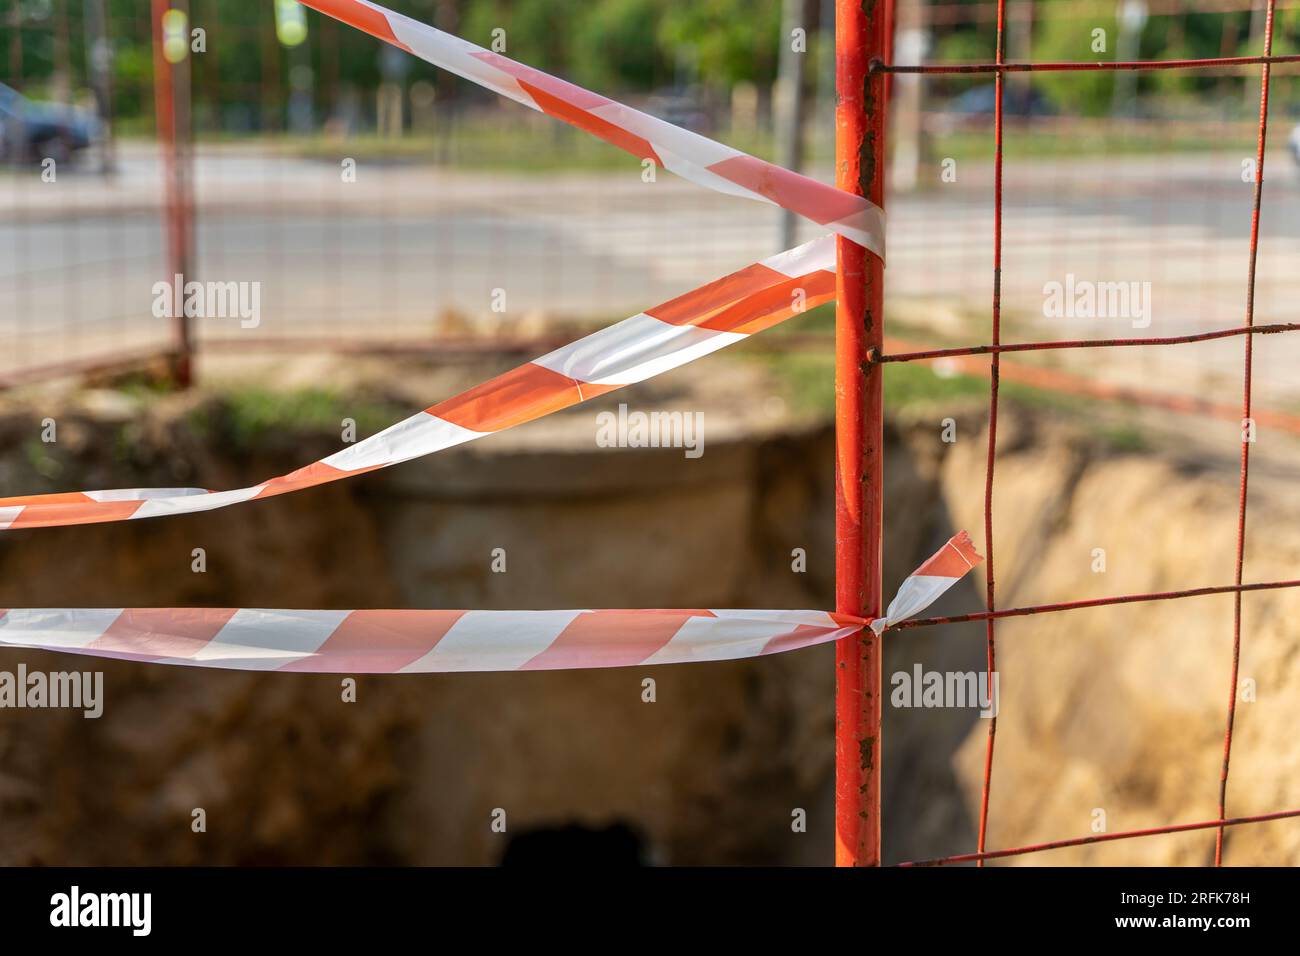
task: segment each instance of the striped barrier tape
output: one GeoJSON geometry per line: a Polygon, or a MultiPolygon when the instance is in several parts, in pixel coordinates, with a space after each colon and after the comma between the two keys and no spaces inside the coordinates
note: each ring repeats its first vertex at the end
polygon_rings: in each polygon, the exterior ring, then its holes
{"type": "MultiPolygon", "coordinates": [[[[874,621],[817,611],[711,610],[525,611],[178,609],[11,609],[0,612],[0,644],[142,661],[235,669],[346,673],[438,672],[586,668],[746,658],[840,640],[868,627],[876,633],[929,605],[981,560],[962,531],[905,582],[883,618],[874,621]]],[[[835,250],[829,236],[739,271],[578,341],[454,397],[312,465],[249,488],[220,492],[197,489],[126,489],[0,499],[0,530],[101,522],[203,511],[310,487],[429,454],[536,418],[685,364],[834,297],[835,250]]],[[[310,0],[309,5],[524,105],[564,120],[648,161],[717,191],[776,204],[828,227],[883,257],[883,213],[869,201],[749,156],[362,0],[310,0]]]]}
{"type": "Polygon", "coordinates": [[[891,626],[913,616],[929,606],[983,560],[974,547],[967,532],[961,530],[904,581],[886,610],[884,617],[872,620],[869,627],[878,635],[891,626]]]}
{"type": "Polygon", "coordinates": [[[198,488],[122,489],[0,498],[0,530],[87,524],[206,511],[291,492],[394,465],[501,431],[668,371],[737,342],[834,297],[835,238],[825,236],[745,268],[632,317],[605,328],[433,406],[366,439],[296,471],[246,488],[216,492],[198,488]]]}
{"type": "Polygon", "coordinates": [[[883,260],[885,231],[883,210],[866,199],[760,159],[664,121],[365,0],[299,0],[307,6],[357,28],[429,62],[525,106],[567,122],[643,160],[649,160],[687,180],[722,193],[770,203],[800,215],[867,248],[883,260]]]}
{"type": "MultiPolygon", "coordinates": [[[[869,624],[862,618],[819,611],[759,610],[588,610],[511,611],[415,610],[283,610],[218,608],[42,609],[0,611],[0,645],[146,662],[242,670],[356,674],[576,669],[731,660],[783,652],[852,637],[869,624]]],[[[981,560],[962,531],[906,580],[884,618],[869,623],[875,633],[927,607],[981,560]]]]}

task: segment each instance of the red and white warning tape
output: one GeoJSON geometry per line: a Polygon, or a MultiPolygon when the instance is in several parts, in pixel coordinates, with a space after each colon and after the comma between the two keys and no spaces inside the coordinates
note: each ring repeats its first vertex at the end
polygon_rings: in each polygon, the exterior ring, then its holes
{"type": "Polygon", "coordinates": [[[870,627],[878,635],[891,626],[913,616],[929,606],[983,560],[974,547],[966,531],[961,531],[953,537],[904,581],[886,610],[884,617],[871,620],[870,627]]]}
{"type": "Polygon", "coordinates": [[[723,193],[771,203],[800,215],[854,241],[884,259],[884,211],[866,199],[770,163],[654,117],[365,0],[299,0],[307,5],[514,101],[572,124],[644,160],[649,160],[687,180],[723,193]]]}
{"type": "Polygon", "coordinates": [[[816,611],[682,610],[559,610],[531,611],[397,610],[288,610],[191,608],[187,609],[12,609],[0,617],[0,646],[19,646],[141,661],[234,669],[344,673],[403,673],[569,669],[736,659],[803,647],[848,636],[860,630],[864,622],[816,611]]]}
{"type": "Polygon", "coordinates": [[[660,374],[735,343],[834,297],[834,237],[826,236],[772,257],[592,334],[431,407],[341,451],[291,473],[245,488],[217,492],[194,488],[122,489],[0,498],[0,530],[97,523],[206,511],[295,491],[379,469],[480,438],[660,374]]]}
{"type": "MultiPolygon", "coordinates": [[[[444,672],[606,667],[746,658],[840,640],[868,627],[877,634],[928,606],[981,560],[963,531],[906,580],[883,618],[871,621],[819,611],[720,610],[540,611],[165,609],[13,609],[0,611],[0,645],[143,661],[236,669],[344,673],[444,672]]],[[[767,259],[568,345],[437,405],[309,466],[251,487],[223,492],[194,489],[122,489],[0,499],[0,530],[102,522],[204,511],[326,483],[452,447],[665,372],[745,338],[834,297],[834,237],[828,236],[767,259]]],[[[306,4],[523,104],[564,120],[687,179],[724,193],[770,202],[811,219],[883,256],[882,210],[863,199],[731,149],[363,0],[306,0],[306,4]]]]}
{"type": "MultiPolygon", "coordinates": [[[[850,637],[869,624],[863,619],[820,611],[758,610],[589,610],[513,611],[418,610],[281,610],[217,608],[55,609],[11,609],[0,613],[0,647],[20,647],[138,661],[231,669],[351,674],[574,669],[729,660],[783,652],[850,637]]],[[[885,618],[869,623],[876,633],[929,605],[981,560],[962,531],[906,581],[885,618]]]]}

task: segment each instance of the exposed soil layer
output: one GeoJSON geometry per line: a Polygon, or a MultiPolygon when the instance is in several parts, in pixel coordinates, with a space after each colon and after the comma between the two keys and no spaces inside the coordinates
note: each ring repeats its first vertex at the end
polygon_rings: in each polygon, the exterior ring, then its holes
{"type": "MultiPolygon", "coordinates": [[[[57,710],[0,711],[0,864],[357,863],[497,863],[514,837],[546,828],[624,824],[637,834],[643,859],[671,864],[830,862],[834,654],[820,647],[757,661],[580,672],[362,677],[352,704],[335,676],[245,674],[0,650],[0,669],[103,669],[107,702],[101,720],[57,710]],[[206,810],[207,832],[191,831],[193,809],[206,810]],[[807,811],[806,833],[791,827],[796,809],[807,811]],[[506,833],[493,832],[495,810],[505,810],[506,833]],[[655,703],[644,702],[644,679],[654,679],[655,703]]],[[[0,535],[0,606],[529,607],[829,607],[833,593],[833,438],[827,423],[729,406],[707,376],[680,373],[656,390],[642,387],[529,428],[346,482],[200,516],[0,535]],[[715,423],[704,456],[688,460],[680,450],[596,448],[594,413],[618,403],[705,409],[715,423]],[[192,572],[193,548],[206,549],[206,572],[192,572]],[[490,570],[495,548],[506,549],[506,573],[490,570]],[[794,548],[807,551],[807,571],[791,570],[794,548]]],[[[1232,596],[1019,618],[998,625],[1001,708],[990,826],[992,847],[1086,834],[1100,817],[1109,831],[1215,817],[1232,634],[1232,596]]],[[[1010,407],[999,434],[995,561],[1001,606],[1232,582],[1235,529],[1235,460],[1109,447],[1080,425],[1010,407]]],[[[247,429],[246,411],[221,392],[124,405],[99,393],[11,403],[0,419],[1,492],[182,484],[235,488],[297,467],[338,447],[335,426],[247,429]],[[42,418],[57,419],[58,443],[40,443],[42,418]]],[[[972,710],[890,708],[885,719],[886,851],[892,861],[972,850],[986,723],[972,710]]],[[[1300,595],[1279,590],[1245,597],[1242,672],[1254,700],[1239,704],[1229,814],[1300,808],[1300,663],[1295,632],[1300,595]]],[[[891,422],[887,437],[886,594],[957,527],[969,528],[982,550],[983,418],[979,410],[956,410],[957,442],[940,441],[940,414],[891,422]]],[[[1298,577],[1297,501],[1264,478],[1252,501],[1247,580],[1298,577]]],[[[984,665],[984,626],[979,624],[890,633],[885,676],[913,669],[976,671],[984,665]]],[[[1203,863],[1212,858],[1212,832],[1056,852],[1026,862],[1203,863]]],[[[1300,863],[1300,825],[1287,821],[1230,832],[1229,863],[1300,863]]],[[[933,613],[980,610],[983,578],[962,582],[933,613]]],[[[357,389],[373,409],[404,397],[357,389]]],[[[751,399],[771,384],[736,372],[751,399]]]]}

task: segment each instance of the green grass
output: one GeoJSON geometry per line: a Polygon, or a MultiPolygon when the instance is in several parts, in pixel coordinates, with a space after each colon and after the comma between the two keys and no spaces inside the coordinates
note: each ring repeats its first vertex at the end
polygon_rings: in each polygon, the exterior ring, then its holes
{"type": "Polygon", "coordinates": [[[37,438],[31,438],[23,443],[23,453],[29,467],[38,474],[48,480],[55,480],[60,476],[63,470],[63,464],[53,453],[52,445],[44,442],[37,438]]]}
{"type": "Polygon", "coordinates": [[[340,434],[344,418],[355,420],[357,440],[384,429],[412,412],[393,403],[366,397],[346,397],[331,390],[316,388],[277,390],[255,387],[235,389],[221,393],[215,402],[202,405],[192,410],[189,417],[190,427],[202,436],[219,430],[238,448],[250,448],[276,435],[321,433],[340,434]]]}
{"type": "Polygon", "coordinates": [[[1144,451],[1150,448],[1150,443],[1145,435],[1136,425],[1124,423],[1107,426],[1103,425],[1095,427],[1094,432],[1112,451],[1132,453],[1144,451]]]}
{"type": "Polygon", "coordinates": [[[141,404],[146,404],[163,397],[177,393],[179,389],[174,380],[166,376],[140,371],[131,371],[116,378],[113,382],[113,388],[141,404]]]}
{"type": "MultiPolygon", "coordinates": [[[[922,364],[900,363],[890,365],[885,369],[883,391],[886,408],[892,412],[928,405],[950,404],[956,402],[968,402],[988,395],[988,380],[968,375],[940,376],[922,364]]],[[[762,356],[786,389],[794,407],[801,412],[829,415],[834,412],[834,369],[832,353],[826,352],[799,351],[762,356]]]]}
{"type": "MultiPolygon", "coordinates": [[[[797,408],[814,413],[830,413],[834,407],[833,365],[835,305],[832,301],[766,331],[751,351],[741,353],[769,363],[773,372],[788,386],[797,408]],[[781,338],[816,336],[825,338],[825,347],[780,348],[781,338]]],[[[897,409],[986,398],[990,389],[987,377],[967,374],[937,374],[934,364],[926,362],[900,362],[885,365],[883,389],[886,407],[897,409]]],[[[1004,380],[1000,387],[1000,396],[1031,406],[1074,411],[1086,410],[1089,401],[1081,397],[1004,380]]],[[[888,322],[890,333],[906,340],[929,343],[926,347],[940,348],[965,344],[893,315],[888,322]]],[[[1014,316],[1004,316],[1004,325],[1014,322],[1014,316]]]]}
{"type": "MultiPolygon", "coordinates": [[[[1147,134],[1064,135],[1056,130],[1008,130],[1004,139],[1007,158],[1058,158],[1069,159],[1092,155],[1159,155],[1220,150],[1225,146],[1223,138],[1195,132],[1173,135],[1157,131],[1147,134]]],[[[927,143],[929,157],[945,157],[957,159],[992,159],[994,146],[991,124],[988,130],[962,131],[935,137],[927,143]]]]}
{"type": "MultiPolygon", "coordinates": [[[[640,161],[617,148],[551,117],[513,114],[469,117],[448,125],[406,132],[394,139],[368,131],[341,138],[319,134],[198,132],[198,143],[255,145],[260,151],[337,163],[342,156],[373,163],[434,163],[457,169],[543,173],[640,170],[640,161]]],[[[1008,158],[1075,158],[1092,155],[1153,155],[1221,150],[1224,139],[1195,129],[1175,134],[1156,128],[1149,132],[1140,129],[1110,130],[1099,124],[1096,134],[1083,130],[1070,136],[1048,128],[1009,129],[1005,138],[1008,158]]],[[[988,129],[963,129],[929,138],[926,148],[928,158],[991,159],[993,147],[991,124],[988,129]]],[[[770,131],[740,132],[720,129],[711,134],[721,142],[764,159],[774,160],[774,141],[770,131]]],[[[806,164],[830,163],[828,142],[810,131],[806,145],[806,164]]]]}
{"type": "MultiPolygon", "coordinates": [[[[232,143],[251,142],[267,152],[337,163],[344,155],[365,163],[434,163],[458,169],[545,173],[580,171],[629,171],[639,177],[642,163],[637,158],[589,134],[546,117],[523,116],[515,122],[465,120],[445,130],[413,131],[394,139],[367,132],[342,139],[321,135],[263,135],[259,137],[206,134],[199,136],[200,143],[232,143]]],[[[767,159],[771,149],[771,136],[727,137],[728,144],[767,159]]]]}
{"type": "MultiPolygon", "coordinates": [[[[989,381],[986,377],[961,374],[937,374],[927,363],[890,363],[884,369],[883,396],[887,416],[933,409],[947,412],[985,407],[989,393],[989,381]]],[[[1137,452],[1149,447],[1146,437],[1136,424],[1121,420],[1098,421],[1094,400],[1004,380],[999,389],[999,397],[1003,402],[1064,415],[1083,425],[1088,433],[1115,452],[1137,452]]],[[[782,384],[796,411],[830,417],[834,411],[834,365],[828,340],[828,349],[819,351],[796,351],[762,354],[756,358],[765,362],[782,384]]]]}

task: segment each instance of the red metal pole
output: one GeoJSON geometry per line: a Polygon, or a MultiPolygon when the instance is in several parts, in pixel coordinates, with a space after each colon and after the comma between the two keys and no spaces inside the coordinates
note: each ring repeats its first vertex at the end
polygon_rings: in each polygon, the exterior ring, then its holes
{"type": "MultiPolygon", "coordinates": [[[[864,617],[879,616],[881,602],[880,562],[882,517],[882,365],[867,362],[868,351],[883,352],[883,262],[843,236],[838,241],[835,383],[836,405],[836,610],[864,617]]],[[[881,644],[869,629],[860,636],[841,640],[836,649],[836,864],[842,866],[880,866],[881,682],[881,644]]],[[[886,74],[868,72],[872,58],[885,59],[891,3],[886,0],[836,0],[836,158],[838,187],[884,205],[886,74]]]]}
{"type": "MultiPolygon", "coordinates": [[[[168,61],[164,52],[164,15],[172,6],[170,0],[151,0],[156,123],[163,164],[165,197],[164,216],[167,250],[167,274],[164,280],[170,283],[177,274],[183,276],[182,282],[188,281],[190,269],[190,238],[188,184],[178,129],[178,107],[175,86],[177,67],[168,61]]],[[[173,375],[178,385],[185,388],[192,383],[192,334],[190,320],[185,317],[181,302],[174,304],[173,333],[173,375]]]]}

